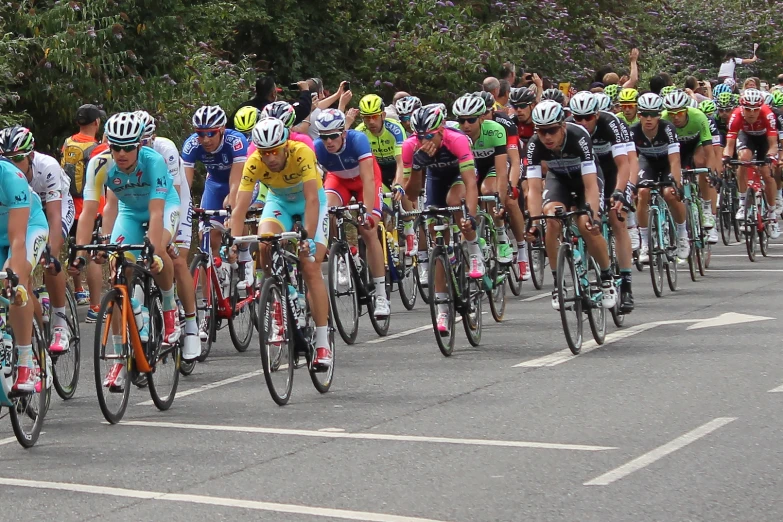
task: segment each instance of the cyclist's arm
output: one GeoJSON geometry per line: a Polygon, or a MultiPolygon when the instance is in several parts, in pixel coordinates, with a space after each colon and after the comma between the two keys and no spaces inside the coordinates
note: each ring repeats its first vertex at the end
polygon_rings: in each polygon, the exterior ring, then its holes
{"type": "Polygon", "coordinates": [[[630,162],[627,154],[615,156],[614,160],[617,167],[617,178],[615,190],[624,191],[630,178],[630,162]]]}
{"type": "Polygon", "coordinates": [[[681,175],[680,152],[670,153],[668,156],[670,166],[670,170],[673,177],[677,185],[681,185],[681,175]]]}
{"type": "Polygon", "coordinates": [[[501,204],[505,204],[507,193],[507,189],[509,178],[509,171],[508,167],[509,155],[507,152],[506,154],[496,154],[494,160],[495,160],[496,182],[496,191],[498,192],[501,204]]]}
{"type": "Polygon", "coordinates": [[[374,208],[378,203],[378,198],[376,193],[374,167],[374,158],[371,156],[359,161],[359,168],[363,189],[363,200],[368,212],[375,210],[378,214],[382,210],[374,208]]]}
{"type": "Polygon", "coordinates": [[[188,185],[192,187],[194,175],[195,173],[195,168],[193,167],[185,166],[183,167],[184,171],[184,174],[187,180],[188,184],[188,185]]]}
{"type": "Polygon", "coordinates": [[[165,251],[166,246],[163,242],[163,214],[166,201],[163,199],[154,199],[149,201],[149,219],[147,236],[158,254],[165,251]]]}
{"type": "Polygon", "coordinates": [[[521,173],[521,160],[518,148],[507,149],[508,157],[508,161],[510,162],[509,175],[509,181],[512,187],[516,187],[518,183],[521,173]]]}
{"type": "Polygon", "coordinates": [[[229,183],[230,189],[228,197],[228,203],[233,209],[236,204],[236,198],[241,180],[245,162],[243,161],[233,163],[230,173],[229,183]]]}
{"type": "Polygon", "coordinates": [[[234,207],[232,207],[231,218],[231,232],[232,236],[239,236],[244,234],[245,228],[245,219],[247,211],[250,206],[252,197],[252,191],[240,190],[236,197],[236,202],[234,207]]]}
{"type": "Polygon", "coordinates": [[[537,157],[538,155],[537,151],[540,145],[537,139],[531,138],[527,145],[526,168],[526,177],[528,184],[528,203],[530,214],[535,216],[542,215],[543,174],[542,163],[537,157]]]}
{"type": "MultiPolygon", "coordinates": [[[[101,226],[103,235],[110,235],[113,230],[113,227],[117,217],[119,209],[118,206],[119,201],[115,194],[110,190],[106,191],[104,207],[102,213],[102,222],[101,226]]],[[[90,228],[90,233],[94,228],[94,223],[90,228]]],[[[85,202],[85,210],[86,208],[86,200],[85,202]]],[[[96,213],[97,211],[97,203],[96,205],[96,213]]],[[[81,222],[81,217],[79,221],[81,222]]]]}
{"type": "Polygon", "coordinates": [[[634,186],[638,184],[639,165],[638,160],[638,155],[634,150],[633,152],[629,150],[628,152],[629,168],[629,180],[634,186]]]}
{"type": "MultiPolygon", "coordinates": [[[[318,180],[312,179],[303,182],[303,193],[306,205],[305,207],[304,224],[309,239],[314,239],[316,235],[318,224],[318,219],[320,210],[319,191],[319,184],[318,180]]],[[[311,255],[316,255],[312,251],[311,255]]]]}
{"type": "Polygon", "coordinates": [[[600,209],[600,192],[597,180],[597,174],[582,175],[582,180],[584,185],[585,195],[585,200],[590,206],[593,212],[593,218],[598,219],[598,209],[600,209]]]}
{"type": "Polygon", "coordinates": [[[394,183],[395,185],[398,184],[402,186],[404,182],[404,173],[402,157],[401,153],[396,155],[395,154],[396,167],[396,171],[394,183]]]}
{"type": "Polygon", "coordinates": [[[63,243],[62,230],[62,199],[58,200],[54,200],[46,202],[46,215],[49,226],[49,244],[53,253],[57,255],[62,247],[63,243]]]}

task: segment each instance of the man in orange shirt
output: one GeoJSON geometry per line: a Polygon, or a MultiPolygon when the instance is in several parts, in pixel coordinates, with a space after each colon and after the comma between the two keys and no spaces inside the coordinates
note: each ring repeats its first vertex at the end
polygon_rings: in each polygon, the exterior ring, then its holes
{"type": "MultiPolygon", "coordinates": [[[[99,144],[97,137],[102,121],[106,121],[106,113],[95,105],[87,104],[79,107],[76,113],[76,123],[79,127],[79,132],[66,139],[62,148],[62,154],[61,165],[71,180],[70,192],[73,197],[76,211],[76,218],[70,235],[74,235],[83,206],[83,193],[86,168],[90,158],[104,150],[106,146],[99,144]]],[[[91,262],[87,268],[87,285],[89,290],[85,291],[80,275],[72,277],[78,305],[90,304],[90,309],[87,315],[86,322],[95,322],[99,308],[102,288],[102,275],[101,266],[91,262]]]]}

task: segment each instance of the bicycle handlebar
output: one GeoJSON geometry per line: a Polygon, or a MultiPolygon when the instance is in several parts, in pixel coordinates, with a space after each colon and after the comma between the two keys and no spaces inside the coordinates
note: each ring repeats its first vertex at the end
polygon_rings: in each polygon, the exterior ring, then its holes
{"type": "Polygon", "coordinates": [[[767,159],[763,160],[753,160],[749,161],[731,160],[729,162],[730,165],[739,166],[764,166],[769,164],[771,162],[767,159]]]}

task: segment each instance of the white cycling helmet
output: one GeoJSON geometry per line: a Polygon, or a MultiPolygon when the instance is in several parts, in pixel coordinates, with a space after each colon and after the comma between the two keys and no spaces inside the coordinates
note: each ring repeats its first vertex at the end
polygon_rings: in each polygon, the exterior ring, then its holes
{"type": "Polygon", "coordinates": [[[588,91],[580,91],[573,96],[570,101],[569,104],[571,111],[574,115],[584,116],[594,114],[597,110],[597,101],[594,94],[588,91]]]}
{"type": "Polygon", "coordinates": [[[538,126],[546,126],[556,124],[563,122],[565,118],[565,114],[563,110],[563,106],[559,103],[553,100],[543,100],[539,103],[538,103],[532,112],[532,119],[534,124],[538,126]]]}
{"type": "Polygon", "coordinates": [[[767,106],[772,106],[773,98],[773,97],[772,93],[768,92],[764,92],[763,94],[764,100],[764,104],[769,105],[767,106]]]}
{"type": "Polygon", "coordinates": [[[333,133],[345,131],[346,122],[344,113],[337,109],[325,109],[318,114],[315,123],[316,130],[320,133],[333,133]]]}
{"type": "Polygon", "coordinates": [[[463,95],[455,101],[452,110],[457,117],[461,117],[482,116],[486,111],[486,106],[485,102],[482,98],[471,95],[463,95]]]}
{"type": "Polygon", "coordinates": [[[284,144],[288,140],[289,132],[284,123],[278,119],[269,117],[258,122],[254,127],[252,131],[252,141],[258,149],[272,149],[284,144]]]}
{"type": "Polygon", "coordinates": [[[658,95],[654,93],[650,92],[642,95],[638,98],[638,111],[651,111],[661,112],[663,109],[663,99],[658,95]]]}
{"type": "Polygon", "coordinates": [[[141,120],[144,125],[144,129],[142,139],[151,139],[155,133],[156,129],[156,125],[155,120],[148,112],[143,110],[140,110],[135,113],[137,117],[141,120]]]}
{"type": "Polygon", "coordinates": [[[192,124],[194,128],[201,129],[211,129],[223,127],[227,124],[227,117],[225,111],[219,106],[201,106],[195,113],[192,119],[192,124]]]}
{"type": "Polygon", "coordinates": [[[748,107],[752,108],[761,107],[763,104],[763,97],[762,92],[756,89],[746,89],[743,93],[740,99],[740,105],[743,107],[748,107]]]}
{"type": "Polygon", "coordinates": [[[292,105],[285,101],[276,101],[266,105],[261,113],[265,117],[269,117],[281,120],[285,124],[286,128],[291,128],[295,122],[296,118],[295,110],[292,105]]]}
{"type": "Polygon", "coordinates": [[[413,113],[411,120],[411,127],[414,133],[427,133],[438,129],[445,124],[446,113],[443,104],[430,104],[420,108],[413,113]]]}
{"type": "Polygon", "coordinates": [[[110,144],[119,145],[131,145],[140,143],[144,130],[144,125],[141,119],[135,113],[127,112],[112,115],[107,121],[104,128],[104,134],[110,144]]]}
{"type": "Polygon", "coordinates": [[[407,116],[412,114],[416,110],[422,106],[422,102],[418,97],[414,96],[408,96],[401,98],[395,102],[394,106],[399,116],[407,116]]]}
{"type": "Polygon", "coordinates": [[[676,90],[664,96],[663,101],[664,108],[668,110],[678,110],[689,107],[691,98],[686,93],[681,90],[676,90]]]}
{"type": "Polygon", "coordinates": [[[596,101],[596,109],[600,111],[610,111],[612,104],[611,98],[604,93],[600,92],[598,93],[594,93],[593,95],[596,101]]]}

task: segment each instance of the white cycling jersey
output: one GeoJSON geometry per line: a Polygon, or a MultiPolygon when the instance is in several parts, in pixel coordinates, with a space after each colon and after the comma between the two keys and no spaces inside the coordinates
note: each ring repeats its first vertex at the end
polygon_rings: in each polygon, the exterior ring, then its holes
{"type": "Polygon", "coordinates": [[[67,235],[71,228],[75,219],[75,206],[70,191],[70,179],[61,167],[58,161],[51,156],[38,152],[34,152],[31,167],[25,175],[32,190],[40,197],[45,214],[47,203],[61,201],[62,234],[67,235]]]}
{"type": "Polygon", "coordinates": [[[163,156],[169,172],[173,179],[173,184],[179,187],[180,203],[180,222],[175,242],[180,247],[190,248],[192,236],[192,201],[189,184],[184,172],[184,167],[178,150],[175,144],[170,140],[166,138],[156,136],[153,142],[153,149],[163,156]]]}

